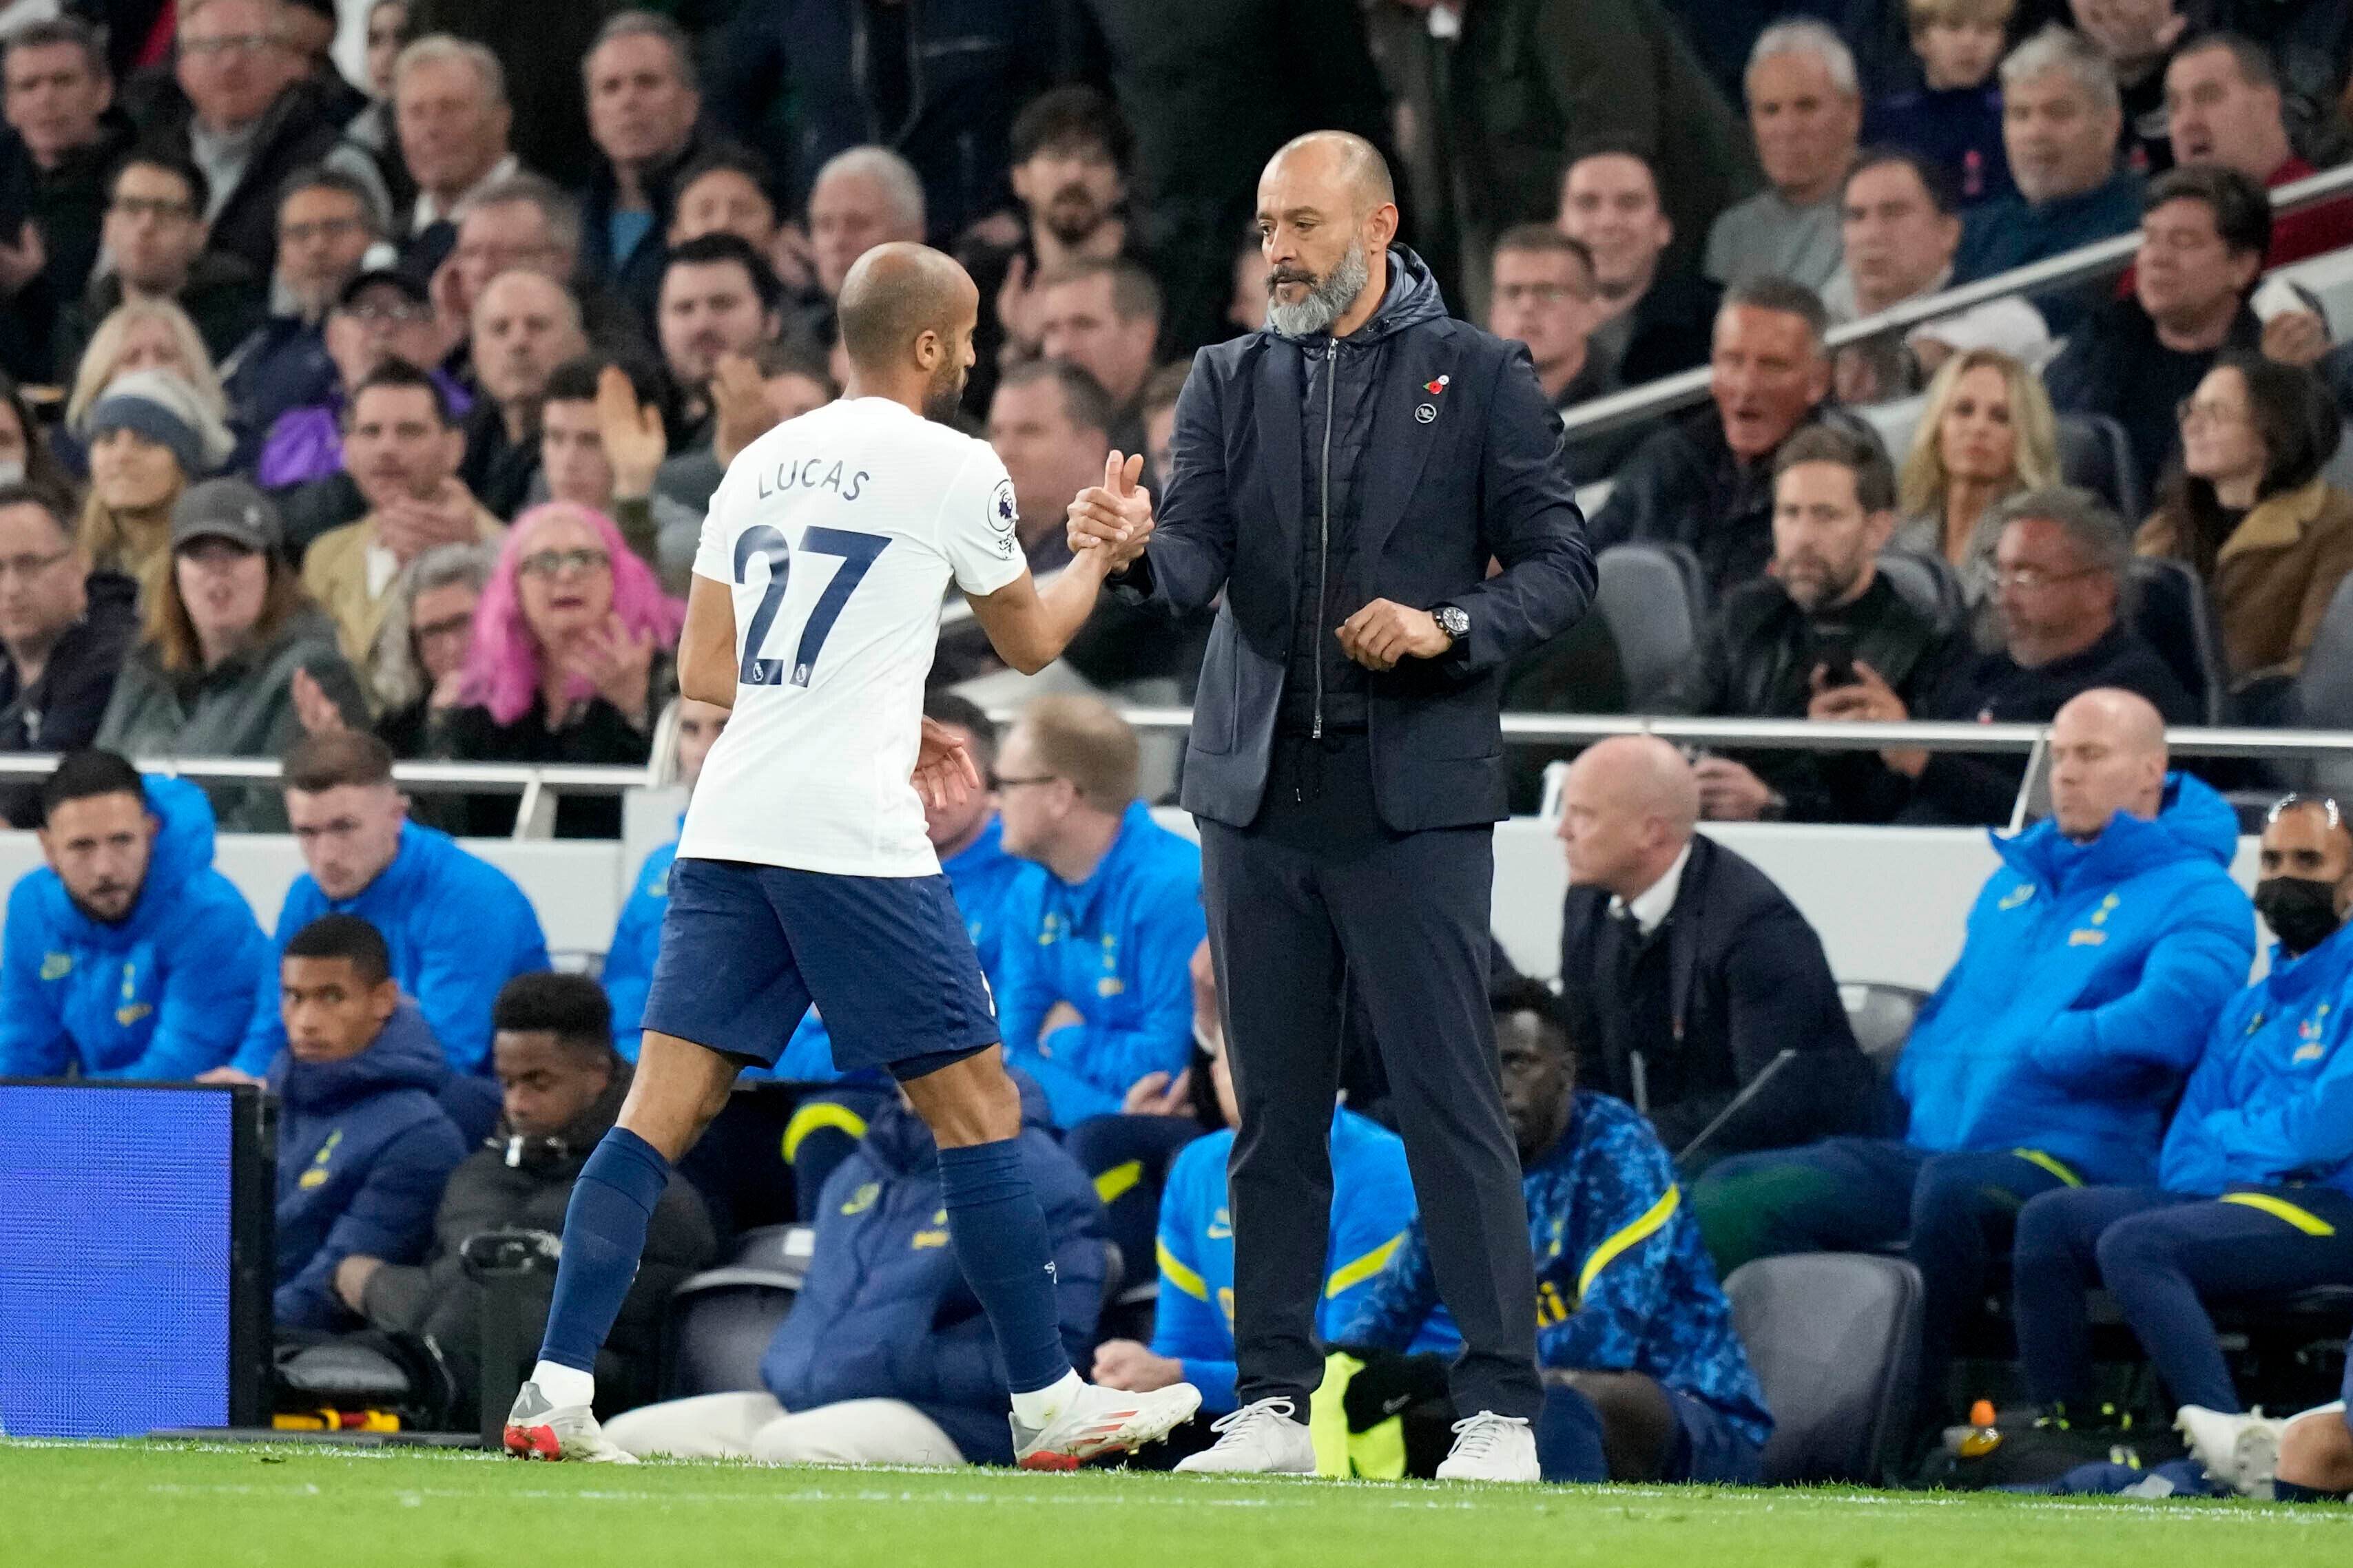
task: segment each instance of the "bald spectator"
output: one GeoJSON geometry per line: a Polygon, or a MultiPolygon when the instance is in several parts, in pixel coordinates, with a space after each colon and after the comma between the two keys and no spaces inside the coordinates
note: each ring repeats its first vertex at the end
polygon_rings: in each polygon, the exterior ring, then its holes
{"type": "Polygon", "coordinates": [[[817,278],[825,301],[807,321],[815,335],[828,342],[832,337],[832,305],[852,264],[875,246],[896,241],[922,242],[926,235],[923,187],[911,164],[887,147],[862,144],[835,155],[818,172],[811,186],[807,207],[807,224],[817,278]]]}
{"type": "MultiPolygon", "coordinates": [[[[2267,189],[2314,174],[2314,166],[2294,152],[2284,121],[2283,97],[2276,68],[2263,46],[2236,34],[2216,33],[2196,38],[2178,50],[2164,73],[2167,136],[2178,167],[2216,164],[2234,170],[2267,189]]],[[[2353,245],[2353,198],[2342,197],[2274,215],[2265,268],[2274,268],[2353,245]]]]}
{"type": "Polygon", "coordinates": [[[655,308],[667,233],[673,219],[674,176],[703,146],[697,126],[701,107],[691,45],[675,21],[651,12],[628,10],[609,16],[582,63],[590,133],[597,153],[595,172],[582,195],[584,268],[650,319],[655,308]]]}
{"type": "Polygon", "coordinates": [[[472,340],[474,371],[482,395],[466,422],[467,449],[461,474],[472,493],[495,515],[511,519],[521,506],[539,459],[539,405],[554,366],[587,352],[579,305],[562,285],[541,272],[519,269],[499,275],[485,288],[474,308],[472,340]]]}
{"type": "Polygon", "coordinates": [[[1908,1123],[1902,1139],[1841,1137],[1788,1152],[1747,1155],[1720,1163],[1693,1189],[1692,1203],[1719,1270],[1727,1272],[1750,1258],[1799,1251],[1873,1249],[1902,1240],[1926,1284],[1922,1387],[1940,1398],[1957,1327],[1982,1304],[2023,1204],[2042,1193],[2090,1184],[2151,1184],[2164,1122],[2219,1011],[2245,981],[2253,954],[2253,910],[2227,871],[2239,842],[2234,810],[2197,778],[2168,772],[2163,721],[2146,700],[2131,692],[2100,688],[2078,694],[2055,714],[2051,733],[2052,816],[1997,847],[2003,861],[1977,898],[1960,958],[1915,1020],[1895,1073],[1908,1123]]]}
{"type": "Polygon", "coordinates": [[[393,68],[392,106],[403,164],[418,188],[403,233],[403,263],[421,275],[430,275],[456,243],[454,215],[469,196],[519,172],[520,164],[510,146],[512,118],[503,69],[495,55],[478,43],[439,35],[417,39],[401,50],[393,68]]]}
{"type": "Polygon", "coordinates": [[[49,377],[53,363],[49,334],[60,305],[79,296],[98,258],[108,174],[136,135],[118,107],[102,37],[78,17],[55,16],[10,33],[0,74],[0,104],[14,136],[0,140],[0,291],[9,307],[0,318],[0,366],[21,382],[35,384],[49,377]],[[27,225],[38,237],[26,244],[27,225]]]}
{"type": "Polygon", "coordinates": [[[780,336],[782,289],[760,255],[734,234],[713,233],[683,243],[670,252],[662,274],[657,327],[663,360],[674,391],[674,422],[668,432],[670,448],[681,451],[711,443],[715,434],[710,384],[723,355],[747,355],[759,344],[780,336]]]}
{"type": "MultiPolygon", "coordinates": [[[[1995,604],[2004,646],[1978,658],[1917,715],[1865,658],[1853,661],[1853,683],[1819,689],[1809,709],[1810,719],[1900,721],[1908,719],[2047,723],[2075,696],[2098,687],[2131,692],[2170,723],[2193,723],[2198,710],[2167,660],[2120,616],[2131,542],[2123,522],[2097,499],[2080,489],[2061,486],[2022,492],[2000,504],[1995,604]]],[[[2023,755],[1890,750],[1878,753],[1885,770],[1868,816],[1912,823],[1989,826],[2009,821],[2024,770],[2023,755]]]]}
{"type": "Polygon", "coordinates": [[[1838,1133],[1872,1131],[1873,1073],[1856,1046],[1818,935],[1773,881],[1746,859],[1695,832],[1701,795],[1691,768],[1676,747],[1652,737],[1621,736],[1594,743],[1569,766],[1558,828],[1570,874],[1562,937],[1563,1013],[1579,1052],[1579,1083],[1630,1102],[1651,1119],[1667,1150],[1694,1169],[1742,1151],[1787,1147],[1838,1133]],[[1755,1094],[1696,1147],[1691,1147],[1741,1092],[1764,1080],[1755,1094]]]}
{"type": "Polygon", "coordinates": [[[1596,151],[1573,161],[1565,173],[1556,227],[1586,246],[1593,259],[1601,318],[1590,339],[1618,385],[1638,385],[1705,363],[1709,353],[1709,331],[1722,291],[1689,267],[1676,263],[1671,249],[1677,232],[1662,205],[1656,173],[1645,157],[1629,150],[1596,151]]]}
{"type": "Polygon", "coordinates": [[[1816,20],[1779,22],[1761,33],[1750,57],[1746,81],[1749,120],[1769,188],[1724,211],[1710,227],[1704,266],[1706,276],[1728,287],[1756,277],[1780,277],[1819,290],[1839,266],[1839,190],[1856,149],[1862,120],[1862,102],[1853,56],[1833,29],[1816,20]]]}
{"type": "Polygon", "coordinates": [[[1112,407],[1109,397],[1091,374],[1067,361],[1039,360],[1016,366],[1003,375],[991,404],[987,437],[1012,479],[1019,519],[1017,531],[1034,572],[1051,571],[1070,561],[1064,510],[1080,490],[1101,480],[1111,443],[1112,407]]]}
{"type": "Polygon", "coordinates": [[[1039,351],[1045,358],[1065,360],[1089,372],[1104,389],[1113,405],[1113,445],[1124,452],[1140,451],[1145,444],[1139,399],[1153,367],[1161,325],[1161,290],[1149,271],[1132,258],[1077,260],[1039,280],[1039,351]]]}
{"type": "MultiPolygon", "coordinates": [[[[2079,37],[2054,24],[2011,49],[2000,68],[2004,100],[2004,143],[2016,191],[1971,209],[1955,260],[1955,280],[1966,284],[2134,229],[2140,216],[2138,177],[2119,164],[2116,150],[2123,118],[2117,85],[2107,58],[2079,37]]],[[[2055,332],[2070,329],[2080,310],[2063,308],[2050,324],[2055,332]]]]}
{"type": "Polygon", "coordinates": [[[1715,316],[1709,405],[1675,416],[1641,443],[1618,474],[1609,500],[1592,519],[1589,536],[1596,551],[1635,539],[1683,543],[1697,553],[1711,598],[1759,576],[1771,554],[1772,469],[1776,453],[1796,431],[1825,418],[1832,372],[1823,340],[1829,321],[1819,300],[1809,290],[1786,279],[1764,277],[1733,288],[1715,316]]]}

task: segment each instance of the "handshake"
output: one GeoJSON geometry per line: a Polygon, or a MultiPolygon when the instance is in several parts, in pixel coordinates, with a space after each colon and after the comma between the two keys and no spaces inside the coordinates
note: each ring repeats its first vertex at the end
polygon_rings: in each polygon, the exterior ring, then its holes
{"type": "Polygon", "coordinates": [[[1142,455],[1125,456],[1114,449],[1107,456],[1103,484],[1082,490],[1068,506],[1068,544],[1075,556],[1092,551],[1103,551],[1106,574],[1124,571],[1142,556],[1155,525],[1151,496],[1138,487],[1144,462],[1142,455]]]}

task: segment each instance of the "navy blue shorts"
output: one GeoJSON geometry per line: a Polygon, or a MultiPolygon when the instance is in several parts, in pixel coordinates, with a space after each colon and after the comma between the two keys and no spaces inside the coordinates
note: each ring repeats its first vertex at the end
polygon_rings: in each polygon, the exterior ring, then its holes
{"type": "Polygon", "coordinates": [[[946,876],[913,879],[845,876],[754,864],[680,858],[670,874],[668,904],[642,1026],[736,1058],[773,1066],[812,1002],[825,1019],[839,1070],[881,1068],[902,1081],[920,1078],[999,1042],[991,996],[946,876]]]}
{"type": "Polygon", "coordinates": [[[1677,1390],[1662,1387],[1676,1417],[1677,1434],[1662,1478],[1664,1481],[1757,1485],[1763,1482],[1761,1449],[1717,1410],[1677,1390]]]}

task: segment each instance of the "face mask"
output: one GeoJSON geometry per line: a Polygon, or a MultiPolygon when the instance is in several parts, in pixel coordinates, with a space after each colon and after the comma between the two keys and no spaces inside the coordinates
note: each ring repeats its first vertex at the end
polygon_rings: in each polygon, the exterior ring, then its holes
{"type": "Polygon", "coordinates": [[[2315,949],[2338,930],[2343,921],[2335,909],[2335,886],[2328,882],[2283,876],[2259,881],[2254,891],[2253,904],[2288,954],[2298,955],[2315,949]]]}

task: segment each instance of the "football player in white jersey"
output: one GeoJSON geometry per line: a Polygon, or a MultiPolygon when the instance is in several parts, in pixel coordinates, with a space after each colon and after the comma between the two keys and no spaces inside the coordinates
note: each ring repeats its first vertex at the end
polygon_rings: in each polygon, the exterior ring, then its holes
{"type": "MultiPolygon", "coordinates": [[[[624,1110],[575,1182],[542,1357],[509,1415],[504,1446],[525,1458],[626,1460],[592,1415],[594,1360],[636,1270],[648,1218],[680,1158],[723,1104],[739,1069],[774,1062],[812,1001],[828,1021],[838,1067],[886,1068],[934,1134],[950,1244],[995,1332],[1009,1385],[1014,1457],[1024,1468],[1062,1469],[1163,1436],[1198,1408],[1198,1393],[1187,1384],[1135,1395],[1081,1381],[1063,1346],[1047,1227],[1022,1158],[1020,1098],[1002,1062],[993,1008],[965,926],[924,833],[923,801],[956,802],[980,782],[958,740],[920,714],[944,590],[953,580],[1006,662],[1031,673],[1056,658],[1092,613],[1112,552],[1091,548],[1052,583],[1034,583],[1019,543],[1010,481],[990,447],[946,426],[971,365],[979,293],[957,262],[929,247],[900,242],[869,251],[846,277],[838,309],[851,374],[842,400],[776,426],[733,463],[707,514],[678,661],[682,695],[733,710],[687,812],[645,1016],[641,1053],[624,1110]]],[[[1104,482],[1122,494],[1134,485],[1142,460],[1113,454],[1104,482]]]]}

